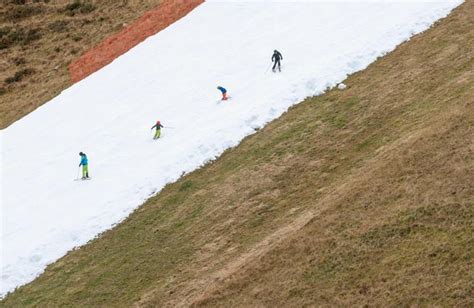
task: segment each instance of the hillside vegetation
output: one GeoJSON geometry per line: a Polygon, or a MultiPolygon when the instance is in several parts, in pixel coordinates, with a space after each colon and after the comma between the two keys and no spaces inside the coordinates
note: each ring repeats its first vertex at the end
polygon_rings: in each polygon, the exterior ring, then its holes
{"type": "Polygon", "coordinates": [[[395,51],[344,81],[349,87],[343,91],[334,89],[321,96],[307,99],[215,161],[168,186],[157,196],[149,200],[121,224],[51,265],[39,278],[8,296],[1,304],[8,307],[31,306],[191,306],[302,306],[311,304],[337,306],[474,306],[474,79],[474,0],[465,3],[432,28],[398,47],[395,51]]]}
{"type": "Polygon", "coordinates": [[[0,6],[0,129],[4,128],[51,99],[72,84],[66,65],[110,35],[119,31],[128,23],[132,22],[148,10],[157,6],[161,0],[103,0],[99,1],[77,0],[1,0],[0,6]]]}

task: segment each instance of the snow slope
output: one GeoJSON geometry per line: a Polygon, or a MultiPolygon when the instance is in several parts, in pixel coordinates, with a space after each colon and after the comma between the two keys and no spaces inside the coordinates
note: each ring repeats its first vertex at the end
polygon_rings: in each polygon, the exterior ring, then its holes
{"type": "Polygon", "coordinates": [[[436,20],[448,14],[461,0],[431,2],[335,2],[209,1],[200,6],[183,19],[139,45],[100,71],[73,86],[29,115],[2,131],[1,180],[2,191],[1,222],[1,296],[35,278],[50,263],[122,220],[146,199],[155,194],[167,183],[174,181],[184,172],[190,172],[229,148],[238,144],[240,140],[306,97],[317,94],[343,80],[349,74],[362,69],[415,33],[425,30],[436,20]],[[75,181],[80,150],[89,156],[91,181],[75,181]],[[283,53],[283,74],[273,74],[269,68],[272,51],[276,48],[283,53]],[[153,141],[150,128],[158,118],[168,128],[163,128],[161,140],[153,141]],[[218,103],[217,84],[228,88],[232,101],[218,103]]]}

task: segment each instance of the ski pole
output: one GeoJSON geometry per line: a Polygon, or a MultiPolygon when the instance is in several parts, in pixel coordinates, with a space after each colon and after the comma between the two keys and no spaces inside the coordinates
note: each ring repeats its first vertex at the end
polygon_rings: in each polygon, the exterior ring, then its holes
{"type": "Polygon", "coordinates": [[[79,166],[78,169],[77,175],[77,179],[79,179],[80,175],[80,170],[81,166],[79,166]]]}
{"type": "Polygon", "coordinates": [[[265,75],[269,70],[270,68],[273,63],[273,61],[272,61],[267,68],[265,72],[265,75]]]}

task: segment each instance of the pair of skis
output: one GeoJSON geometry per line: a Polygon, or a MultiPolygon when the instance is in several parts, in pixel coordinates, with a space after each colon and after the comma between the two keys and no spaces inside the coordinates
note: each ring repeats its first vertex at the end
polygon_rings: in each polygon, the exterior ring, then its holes
{"type": "Polygon", "coordinates": [[[227,96],[227,99],[226,100],[222,99],[221,99],[217,101],[218,104],[231,100],[232,97],[231,96],[227,96]]]}

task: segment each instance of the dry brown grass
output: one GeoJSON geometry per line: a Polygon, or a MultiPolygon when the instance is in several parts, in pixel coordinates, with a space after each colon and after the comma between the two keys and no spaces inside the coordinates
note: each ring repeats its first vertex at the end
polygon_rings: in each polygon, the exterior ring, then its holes
{"type": "Polygon", "coordinates": [[[2,0],[0,6],[0,129],[4,128],[24,116],[52,98],[71,85],[70,77],[66,66],[77,57],[100,42],[106,37],[121,30],[125,24],[132,22],[148,10],[157,6],[160,0],[119,0],[79,1],[83,4],[77,7],[71,6],[75,1],[62,0],[36,1],[27,0],[24,5],[21,0],[2,0]],[[8,79],[25,69],[29,69],[34,72],[14,82],[8,82],[8,79]]]}
{"type": "Polygon", "coordinates": [[[333,90],[322,96],[306,100],[256,134],[245,139],[239,147],[228,151],[218,160],[172,184],[137,210],[124,222],[82,248],[72,252],[49,267],[42,276],[9,296],[1,303],[6,306],[152,306],[156,307],[195,306],[433,306],[474,306],[474,272],[474,94],[474,29],[471,22],[474,17],[474,0],[462,5],[450,16],[425,33],[418,35],[363,71],[348,78],[346,91],[333,90]]]}

